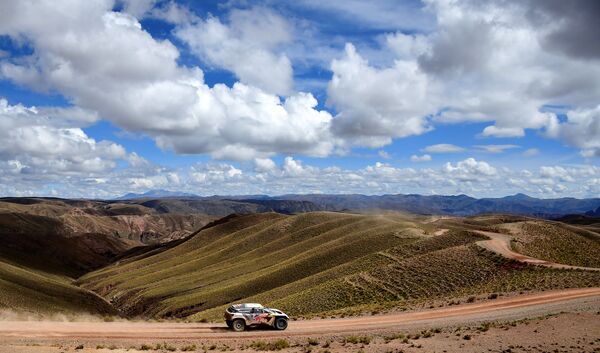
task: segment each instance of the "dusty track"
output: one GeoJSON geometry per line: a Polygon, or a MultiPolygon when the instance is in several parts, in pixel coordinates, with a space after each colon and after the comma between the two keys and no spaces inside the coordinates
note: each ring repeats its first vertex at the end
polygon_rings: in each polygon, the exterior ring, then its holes
{"type": "Polygon", "coordinates": [[[477,231],[477,232],[490,238],[490,240],[477,241],[477,245],[510,259],[516,260],[524,263],[541,266],[560,269],[574,269],[594,271],[600,271],[600,268],[583,267],[579,266],[574,266],[556,263],[549,261],[535,258],[514,252],[511,248],[511,239],[509,235],[498,233],[483,231],[477,231]]]}
{"type": "Polygon", "coordinates": [[[87,339],[110,340],[127,339],[131,340],[174,339],[237,339],[260,337],[302,336],[359,332],[420,327],[428,327],[450,325],[458,325],[475,322],[508,319],[513,319],[536,316],[584,307],[600,308],[600,288],[585,288],[532,294],[430,310],[344,319],[332,319],[297,321],[290,322],[288,330],[281,332],[270,330],[253,330],[241,333],[230,332],[224,325],[202,324],[130,322],[0,322],[0,340],[23,339],[87,339]]]}

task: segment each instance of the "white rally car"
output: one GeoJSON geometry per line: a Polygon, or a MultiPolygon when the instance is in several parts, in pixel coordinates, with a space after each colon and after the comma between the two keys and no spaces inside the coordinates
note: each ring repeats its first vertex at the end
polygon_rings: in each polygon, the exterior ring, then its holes
{"type": "Polygon", "coordinates": [[[238,332],[244,331],[247,327],[264,325],[272,327],[278,330],[284,330],[287,328],[289,319],[288,315],[277,309],[263,307],[261,304],[251,303],[247,303],[245,304],[235,304],[226,309],[224,315],[227,326],[238,332]]]}

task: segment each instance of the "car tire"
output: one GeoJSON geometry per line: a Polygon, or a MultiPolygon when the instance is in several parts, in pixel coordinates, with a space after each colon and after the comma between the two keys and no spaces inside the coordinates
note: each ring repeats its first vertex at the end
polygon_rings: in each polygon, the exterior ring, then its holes
{"type": "Polygon", "coordinates": [[[233,324],[231,320],[226,320],[226,325],[231,329],[233,326],[233,324]]]}
{"type": "Polygon", "coordinates": [[[288,326],[288,320],[284,318],[278,318],[275,320],[274,327],[275,329],[280,330],[285,330],[288,326]]]}
{"type": "Polygon", "coordinates": [[[241,332],[245,330],[246,326],[245,321],[241,319],[237,319],[232,322],[232,329],[237,332],[241,332]]]}

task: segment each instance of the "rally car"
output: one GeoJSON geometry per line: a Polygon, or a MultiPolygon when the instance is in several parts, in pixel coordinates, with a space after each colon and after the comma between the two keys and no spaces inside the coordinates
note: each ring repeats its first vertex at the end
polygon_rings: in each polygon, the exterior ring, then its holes
{"type": "Polygon", "coordinates": [[[244,331],[247,327],[256,326],[269,326],[279,330],[284,330],[287,328],[289,319],[288,315],[277,309],[263,307],[261,304],[251,303],[244,304],[235,304],[226,309],[224,315],[227,326],[235,331],[239,332],[244,331]]]}

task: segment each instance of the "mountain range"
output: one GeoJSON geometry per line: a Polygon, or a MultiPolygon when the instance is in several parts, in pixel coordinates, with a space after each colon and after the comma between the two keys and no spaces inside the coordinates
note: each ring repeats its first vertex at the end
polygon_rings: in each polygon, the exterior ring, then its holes
{"type": "Polygon", "coordinates": [[[293,194],[277,196],[260,195],[214,196],[204,197],[161,190],[156,190],[141,194],[127,194],[137,196],[131,197],[124,195],[118,199],[123,202],[140,204],[156,209],[160,212],[177,212],[177,208],[186,213],[197,212],[214,215],[225,215],[229,213],[241,213],[273,211],[288,214],[312,211],[360,211],[379,210],[402,211],[419,214],[432,214],[464,216],[486,213],[504,213],[526,215],[547,218],[555,218],[570,214],[581,214],[600,208],[600,198],[581,199],[573,198],[539,199],[523,194],[519,194],[498,198],[475,198],[465,195],[429,195],[407,194],[371,195],[349,194],[293,194]]]}

